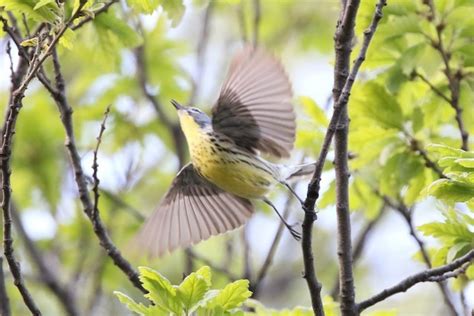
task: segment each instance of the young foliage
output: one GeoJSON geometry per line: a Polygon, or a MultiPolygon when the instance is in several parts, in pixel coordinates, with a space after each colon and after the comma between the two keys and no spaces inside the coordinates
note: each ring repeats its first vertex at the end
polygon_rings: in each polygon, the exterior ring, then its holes
{"type": "Polygon", "coordinates": [[[452,204],[458,202],[466,202],[473,211],[474,209],[474,152],[469,152],[443,145],[431,145],[427,147],[428,151],[438,156],[438,164],[444,171],[448,179],[440,179],[432,183],[427,189],[427,193],[449,204],[452,204]]]}
{"type": "Polygon", "coordinates": [[[253,294],[248,289],[250,283],[246,280],[238,280],[225,286],[222,290],[211,289],[211,271],[209,267],[205,266],[190,274],[178,285],[172,285],[168,279],[155,270],[145,267],[139,267],[140,279],[144,287],[149,293],[144,296],[155,304],[146,306],[144,304],[135,302],[133,299],[118,291],[114,292],[118,298],[129,310],[141,315],[157,315],[157,313],[164,313],[174,315],[189,315],[195,312],[199,315],[242,315],[243,313],[239,308],[253,294]]]}

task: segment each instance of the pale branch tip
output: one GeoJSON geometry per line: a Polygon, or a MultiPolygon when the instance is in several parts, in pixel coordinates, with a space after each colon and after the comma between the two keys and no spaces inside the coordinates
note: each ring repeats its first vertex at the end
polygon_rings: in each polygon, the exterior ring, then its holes
{"type": "Polygon", "coordinates": [[[96,146],[93,152],[93,162],[92,166],[93,172],[93,190],[94,198],[93,217],[97,216],[98,212],[99,196],[100,196],[99,189],[99,185],[100,181],[98,177],[98,152],[102,141],[102,137],[104,132],[106,128],[106,123],[108,116],[110,112],[111,105],[108,105],[104,113],[103,119],[100,126],[100,130],[97,139],[96,146]]]}
{"type": "MultiPolygon", "coordinates": [[[[406,291],[418,283],[427,282],[432,282],[433,278],[437,282],[437,277],[442,276],[453,271],[454,271],[468,263],[472,264],[474,257],[474,250],[471,250],[466,254],[450,263],[442,266],[426,270],[410,276],[393,286],[383,290],[377,294],[357,304],[357,309],[359,313],[364,310],[396,294],[406,291]]],[[[453,273],[447,275],[454,277],[453,273]]]]}

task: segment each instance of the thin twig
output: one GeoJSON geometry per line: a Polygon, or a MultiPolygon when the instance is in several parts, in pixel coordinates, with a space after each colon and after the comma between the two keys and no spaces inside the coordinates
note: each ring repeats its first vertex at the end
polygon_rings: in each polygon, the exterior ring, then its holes
{"type": "MultiPolygon", "coordinates": [[[[444,73],[447,79],[451,95],[448,102],[455,112],[455,117],[461,137],[461,149],[465,150],[469,150],[469,134],[465,127],[462,115],[463,110],[459,104],[460,94],[460,83],[463,77],[461,70],[454,71],[451,67],[450,62],[452,54],[445,46],[442,33],[445,28],[445,22],[441,19],[438,24],[435,25],[437,40],[431,40],[431,44],[435,50],[439,52],[445,66],[444,73]]],[[[434,1],[428,1],[427,3],[430,9],[432,17],[431,16],[431,21],[436,21],[435,17],[436,15],[436,9],[434,1]]]]}
{"type": "Polygon", "coordinates": [[[135,54],[137,69],[137,78],[143,94],[153,107],[160,121],[168,130],[172,137],[172,138],[179,163],[179,170],[185,163],[185,145],[184,136],[178,124],[170,119],[166,114],[161,103],[158,98],[149,91],[148,74],[146,65],[145,48],[146,43],[145,43],[134,50],[135,54]]]}
{"type": "Polygon", "coordinates": [[[99,188],[99,192],[105,197],[115,204],[117,206],[125,210],[131,214],[138,222],[144,222],[145,218],[145,217],[141,212],[131,205],[125,201],[118,195],[103,188],[99,188]]]}
{"type": "Polygon", "coordinates": [[[98,177],[98,168],[99,166],[97,161],[98,159],[98,152],[102,139],[103,134],[106,128],[105,124],[109,114],[110,110],[110,105],[105,109],[103,120],[101,124],[99,134],[97,138],[97,141],[95,149],[93,152],[93,162],[92,166],[93,172],[93,176],[92,174],[94,184],[93,185],[94,206],[93,207],[93,221],[97,220],[97,215],[99,211],[98,208],[99,199],[100,195],[99,190],[99,185],[100,181],[98,177]]]}
{"type": "MultiPolygon", "coordinates": [[[[424,262],[428,268],[432,268],[432,263],[428,252],[423,241],[417,232],[413,223],[413,208],[408,208],[401,200],[397,203],[393,202],[389,197],[383,196],[385,203],[398,212],[404,219],[409,229],[409,233],[417,244],[421,254],[424,262]]],[[[447,286],[446,282],[440,281],[438,285],[444,300],[450,311],[453,316],[459,315],[456,310],[455,304],[452,300],[452,296],[447,286]]]]}
{"type": "Polygon", "coordinates": [[[205,57],[206,49],[208,44],[210,31],[210,25],[215,3],[211,0],[208,5],[205,11],[203,19],[201,33],[198,42],[196,50],[196,78],[192,80],[193,82],[192,88],[189,100],[188,105],[192,106],[194,105],[199,94],[199,89],[203,80],[203,76],[205,68],[205,57]]]}
{"type": "Polygon", "coordinates": [[[466,264],[460,268],[451,272],[449,272],[443,275],[437,276],[433,276],[428,279],[428,281],[433,282],[442,282],[447,280],[451,278],[456,278],[460,276],[461,275],[465,274],[465,273],[467,269],[470,265],[470,263],[468,263],[466,264]]]}
{"type": "Polygon", "coordinates": [[[253,276],[251,262],[251,247],[250,243],[248,239],[248,225],[245,225],[242,230],[242,236],[241,234],[242,242],[242,249],[243,271],[243,278],[248,280],[252,279],[253,276]]]}
{"type": "Polygon", "coordinates": [[[10,316],[11,314],[10,310],[10,306],[8,294],[6,290],[5,283],[5,277],[3,269],[3,258],[4,257],[0,256],[0,315],[5,316],[10,316]]]}
{"type": "Polygon", "coordinates": [[[94,12],[94,16],[91,16],[89,15],[81,20],[76,24],[71,27],[72,30],[76,30],[81,27],[85,24],[93,20],[97,15],[107,12],[110,7],[114,4],[120,1],[118,0],[111,0],[111,1],[104,3],[104,6],[98,10],[94,12]]]}
{"type": "Polygon", "coordinates": [[[474,259],[474,250],[471,250],[465,255],[448,264],[439,267],[426,270],[410,276],[391,287],[383,290],[377,294],[357,304],[357,310],[360,312],[396,294],[406,291],[418,283],[429,282],[431,278],[444,275],[459,268],[467,263],[471,263],[474,259]]]}
{"type": "Polygon", "coordinates": [[[231,281],[237,280],[242,278],[238,276],[229,270],[228,267],[221,266],[217,265],[207,258],[204,257],[197,253],[193,250],[189,248],[188,251],[189,254],[193,259],[198,260],[202,262],[206,265],[210,267],[211,267],[212,271],[215,271],[224,275],[231,281]]]}
{"type": "Polygon", "coordinates": [[[244,0],[241,0],[239,5],[238,5],[236,10],[237,14],[238,22],[241,35],[241,39],[243,43],[247,42],[247,31],[245,15],[244,0]]]}
{"type": "Polygon", "coordinates": [[[73,125],[72,115],[73,111],[67,100],[65,92],[65,83],[61,72],[59,60],[55,49],[53,52],[53,64],[56,77],[56,87],[60,94],[53,97],[61,115],[61,119],[66,133],[66,140],[65,145],[67,149],[75,175],[75,179],[79,193],[79,197],[84,209],[84,213],[88,216],[92,224],[94,232],[98,238],[101,245],[113,261],[115,265],[119,267],[129,279],[135,287],[145,293],[148,292],[143,288],[138,276],[138,274],[128,261],[123,257],[121,253],[111,240],[108,234],[105,226],[100,217],[100,213],[94,211],[94,205],[88,191],[86,178],[81,163],[81,158],[77,149],[73,125]]]}
{"type": "Polygon", "coordinates": [[[451,99],[447,96],[439,89],[435,86],[424,76],[418,72],[414,71],[413,75],[419,78],[424,82],[430,87],[432,91],[444,100],[449,104],[451,104],[451,99]]]}
{"type": "Polygon", "coordinates": [[[404,133],[410,143],[410,146],[412,150],[420,155],[423,159],[426,167],[431,169],[441,178],[448,178],[443,172],[437,164],[437,163],[432,160],[431,159],[426,151],[420,144],[419,140],[418,140],[405,131],[404,132],[404,133]]]}
{"type": "MultiPolygon", "coordinates": [[[[57,298],[59,303],[62,305],[67,315],[79,315],[78,308],[74,297],[70,290],[63,284],[60,281],[53,272],[40,251],[34,242],[27,233],[19,216],[16,204],[13,200],[11,206],[11,213],[13,222],[15,225],[16,229],[23,240],[26,248],[34,264],[37,268],[39,273],[39,278],[50,290],[57,298]]],[[[57,269],[54,271],[59,274],[57,269]]]]}
{"type": "Polygon", "coordinates": [[[261,16],[261,4],[260,0],[253,0],[254,15],[253,32],[253,45],[255,48],[258,44],[259,40],[259,31],[261,16]]]}

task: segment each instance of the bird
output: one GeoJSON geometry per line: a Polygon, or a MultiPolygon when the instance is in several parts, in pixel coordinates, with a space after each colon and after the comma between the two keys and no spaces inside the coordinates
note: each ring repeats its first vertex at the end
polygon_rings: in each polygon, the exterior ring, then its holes
{"type": "Polygon", "coordinates": [[[232,58],[228,72],[210,116],[197,108],[184,106],[174,100],[170,101],[177,111],[180,125],[188,145],[191,161],[180,170],[156,209],[146,221],[136,237],[142,249],[146,250],[150,255],[159,257],[178,248],[184,248],[213,236],[238,228],[246,223],[255,211],[254,201],[261,200],[273,208],[295,239],[299,240],[302,236],[293,226],[287,223],[267,196],[277,184],[283,184],[303,203],[289,184],[291,180],[312,174],[315,167],[314,163],[291,165],[273,163],[262,157],[266,155],[278,159],[289,157],[294,145],[296,126],[291,83],[279,59],[261,47],[248,46],[243,48],[232,58]]]}

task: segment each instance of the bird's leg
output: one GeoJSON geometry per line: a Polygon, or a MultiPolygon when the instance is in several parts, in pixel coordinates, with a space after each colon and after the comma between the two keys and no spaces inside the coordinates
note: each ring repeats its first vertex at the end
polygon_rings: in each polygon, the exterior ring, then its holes
{"type": "Polygon", "coordinates": [[[316,220],[317,218],[317,214],[314,210],[314,209],[311,210],[306,207],[305,202],[301,199],[293,188],[289,184],[285,182],[281,182],[282,184],[286,186],[289,190],[297,199],[300,203],[305,213],[308,213],[312,215],[313,216],[313,220],[316,220]]]}
{"type": "Polygon", "coordinates": [[[289,184],[285,182],[280,182],[288,188],[291,193],[295,196],[302,206],[304,206],[304,202],[302,198],[300,198],[294,189],[289,184]]]}
{"type": "Polygon", "coordinates": [[[261,199],[267,204],[272,207],[272,208],[277,214],[283,223],[287,228],[290,232],[293,237],[298,241],[301,240],[301,234],[292,227],[296,225],[291,225],[287,223],[287,222],[279,212],[272,202],[266,198],[261,199]]]}

